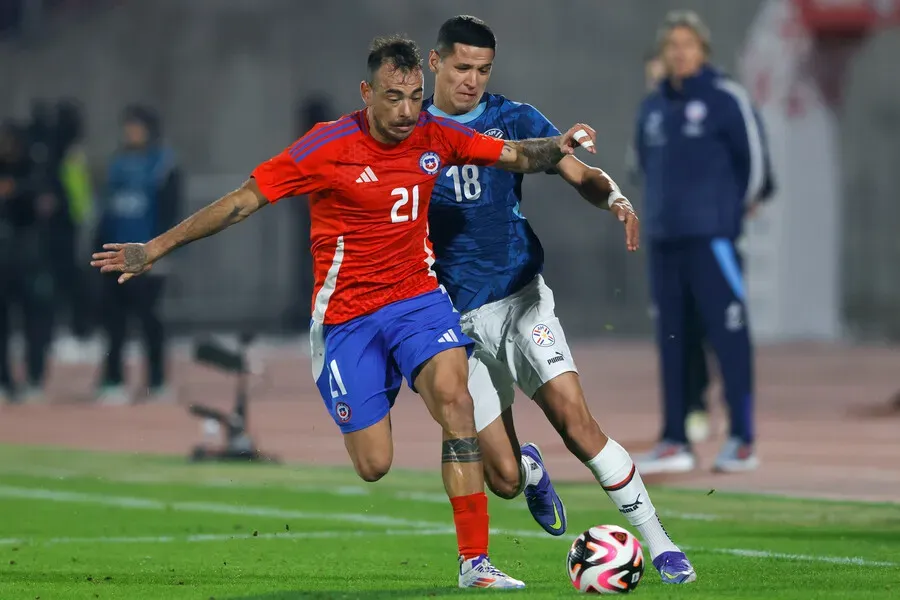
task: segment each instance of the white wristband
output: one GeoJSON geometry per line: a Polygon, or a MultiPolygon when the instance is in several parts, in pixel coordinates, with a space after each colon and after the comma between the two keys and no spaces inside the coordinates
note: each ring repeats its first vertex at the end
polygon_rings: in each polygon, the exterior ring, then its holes
{"type": "Polygon", "coordinates": [[[622,194],[619,187],[617,185],[606,173],[602,173],[603,177],[605,177],[609,184],[611,191],[608,196],[607,202],[608,204],[608,208],[611,209],[616,201],[623,200],[628,204],[628,200],[622,194]]]}
{"type": "Polygon", "coordinates": [[[611,210],[616,201],[621,200],[628,202],[626,197],[625,197],[617,190],[615,190],[609,194],[608,199],[608,205],[611,210]]]}

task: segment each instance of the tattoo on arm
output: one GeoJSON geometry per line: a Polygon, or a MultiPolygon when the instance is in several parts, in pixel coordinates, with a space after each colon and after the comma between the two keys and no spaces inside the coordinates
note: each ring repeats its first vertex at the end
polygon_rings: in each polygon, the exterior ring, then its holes
{"type": "Polygon", "coordinates": [[[565,155],[560,148],[558,136],[548,138],[539,138],[516,141],[507,141],[500,156],[509,160],[514,158],[515,162],[507,162],[506,165],[509,170],[525,173],[534,173],[546,171],[554,167],[565,155]]]}
{"type": "Polygon", "coordinates": [[[154,257],[155,260],[175,249],[219,232],[241,221],[260,208],[267,204],[267,200],[246,185],[241,188],[228,194],[198,211],[161,236],[159,240],[160,250],[159,255],[154,257]]]}
{"type": "Polygon", "coordinates": [[[442,444],[442,463],[464,463],[479,462],[483,459],[477,438],[459,438],[455,439],[444,440],[442,444]]]}
{"type": "Polygon", "coordinates": [[[242,215],[241,207],[235,201],[232,193],[202,209],[177,226],[173,231],[175,235],[175,245],[178,247],[219,232],[243,219],[246,215],[242,215]]]}

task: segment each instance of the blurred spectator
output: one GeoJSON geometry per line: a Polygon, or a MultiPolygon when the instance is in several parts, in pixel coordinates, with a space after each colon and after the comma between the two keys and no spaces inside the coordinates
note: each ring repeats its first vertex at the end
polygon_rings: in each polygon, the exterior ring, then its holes
{"type": "Polygon", "coordinates": [[[84,124],[81,110],[78,104],[70,100],[63,100],[56,105],[55,136],[52,153],[61,195],[60,210],[55,221],[56,229],[54,239],[54,261],[60,297],[65,306],[71,331],[79,338],[85,338],[90,330],[91,319],[83,265],[88,263],[84,237],[86,227],[93,213],[93,190],[87,158],[82,143],[84,124]]]}
{"type": "Polygon", "coordinates": [[[646,91],[649,93],[655,90],[666,75],[664,62],[658,51],[655,50],[650,52],[646,55],[644,64],[645,82],[646,91]]]}
{"type": "Polygon", "coordinates": [[[20,33],[24,15],[25,0],[0,0],[0,34],[8,32],[15,34],[20,33]]]}
{"type": "MultiPolygon", "coordinates": [[[[164,144],[161,138],[161,123],[155,112],[143,106],[130,106],[124,111],[122,147],[111,158],[97,233],[97,247],[101,242],[145,242],[175,225],[180,202],[181,182],[173,151],[164,144]]],[[[164,265],[156,265],[153,271],[124,285],[118,285],[116,273],[104,276],[102,286],[102,324],[108,338],[109,348],[98,397],[102,402],[116,404],[129,403],[131,399],[124,384],[123,354],[130,317],[135,317],[140,325],[146,347],[148,396],[153,400],[165,394],[165,334],[159,311],[165,280],[164,265]]]]}
{"type": "Polygon", "coordinates": [[[644,179],[644,224],[650,247],[651,288],[655,310],[661,366],[665,421],[661,441],[654,450],[638,461],[642,473],[681,472],[694,469],[697,463],[687,438],[685,417],[690,373],[698,373],[699,366],[688,361],[699,359],[705,368],[701,336],[706,334],[717,355],[730,414],[730,436],[715,461],[717,471],[738,471],[752,469],[758,465],[754,444],[752,355],[741,262],[735,248],[746,210],[763,194],[767,170],[767,151],[761,124],[744,89],[709,64],[710,36],[707,27],[693,11],[674,11],[668,14],[658,36],[666,74],[659,87],[648,95],[640,108],[635,139],[637,164],[644,179]]]}
{"type": "Polygon", "coordinates": [[[9,401],[33,401],[41,398],[51,334],[51,321],[52,278],[49,273],[44,235],[40,223],[39,193],[34,185],[33,164],[27,154],[27,137],[23,129],[8,123],[0,127],[0,395],[9,401]],[[12,334],[13,308],[17,306],[21,315],[26,346],[27,383],[23,395],[14,377],[9,354],[9,344],[12,334]]]}
{"type": "MultiPolygon", "coordinates": [[[[705,441],[710,433],[709,417],[705,397],[710,381],[701,320],[695,309],[687,315],[685,325],[685,415],[687,440],[693,443],[705,441]]],[[[658,50],[654,49],[645,56],[644,64],[645,88],[649,95],[658,88],[665,77],[665,64],[658,50]]],[[[626,159],[629,175],[634,185],[640,185],[641,175],[635,147],[631,144],[626,159]]]]}
{"type": "MultiPolygon", "coordinates": [[[[653,92],[659,85],[665,76],[665,65],[657,50],[655,49],[644,56],[644,71],[645,89],[648,94],[653,92]]],[[[641,182],[641,173],[635,146],[632,142],[627,148],[625,162],[628,175],[632,185],[638,186],[641,182]]]]}

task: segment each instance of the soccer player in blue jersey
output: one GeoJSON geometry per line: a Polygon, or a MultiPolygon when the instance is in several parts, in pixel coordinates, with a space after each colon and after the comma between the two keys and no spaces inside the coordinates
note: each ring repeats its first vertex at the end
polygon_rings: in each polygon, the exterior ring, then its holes
{"type": "MultiPolygon", "coordinates": [[[[430,235],[436,257],[435,272],[461,314],[462,330],[477,343],[470,362],[469,388],[475,404],[475,421],[483,456],[486,481],[496,495],[510,499],[524,492],[528,506],[536,521],[551,535],[562,535],[566,529],[565,507],[552,485],[538,448],[534,443],[518,444],[511,411],[515,385],[538,404],[572,453],[587,466],[619,510],[647,543],[653,562],[665,583],[687,583],[697,578],[685,554],[672,542],[659,520],[641,478],[627,450],[604,434],[588,409],[576,369],[559,320],[555,317],[553,295],[541,276],[544,250],[520,209],[523,176],[494,168],[469,165],[444,168],[434,189],[429,210],[430,235]]],[[[429,54],[429,67],[435,75],[435,95],[424,103],[428,111],[498,138],[517,139],[558,135],[558,130],[535,107],[485,92],[492,70],[496,46],[495,35],[483,21],[470,16],[456,16],[442,24],[435,49],[429,54]]],[[[612,212],[624,224],[627,249],[636,250],[639,243],[638,220],[630,204],[609,176],[569,155],[559,162],[555,171],[590,203],[612,212]]]]}

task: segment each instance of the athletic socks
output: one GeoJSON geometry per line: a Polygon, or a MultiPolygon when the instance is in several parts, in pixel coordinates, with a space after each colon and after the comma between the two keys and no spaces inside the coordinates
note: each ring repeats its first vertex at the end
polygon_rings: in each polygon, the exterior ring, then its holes
{"type": "Polygon", "coordinates": [[[482,555],[486,555],[488,551],[489,533],[489,517],[487,509],[487,495],[482,492],[465,496],[451,497],[450,501],[453,509],[453,515],[457,536],[459,554],[466,560],[482,555]]]}
{"type": "Polygon", "coordinates": [[[620,444],[609,438],[603,449],[593,458],[585,463],[610,498],[631,525],[635,527],[649,547],[651,559],[666,551],[679,551],[678,547],[672,542],[659,520],[646,488],[628,452],[620,444]]]}
{"type": "Polygon", "coordinates": [[[520,468],[521,490],[528,486],[538,484],[543,476],[544,471],[541,465],[525,454],[521,454],[520,468]]]}

